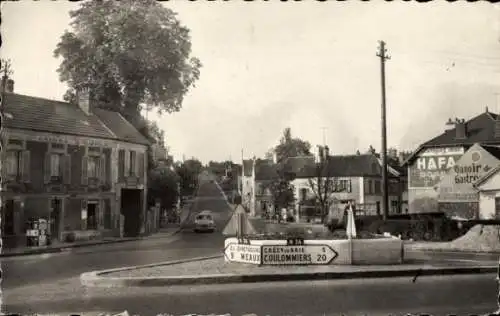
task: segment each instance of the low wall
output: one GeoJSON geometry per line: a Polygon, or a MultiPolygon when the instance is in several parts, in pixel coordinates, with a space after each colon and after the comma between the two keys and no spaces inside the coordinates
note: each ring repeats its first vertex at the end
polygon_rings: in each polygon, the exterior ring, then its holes
{"type": "MultiPolygon", "coordinates": [[[[355,239],[349,240],[345,239],[331,240],[304,240],[304,247],[309,245],[328,246],[337,254],[329,263],[331,265],[340,265],[361,264],[365,265],[374,264],[384,265],[385,264],[400,264],[403,260],[403,241],[394,237],[387,237],[375,239],[355,239]]],[[[263,257],[267,253],[263,253],[262,246],[269,245],[278,245],[283,246],[287,245],[287,240],[248,240],[248,244],[241,244],[241,246],[251,246],[251,251],[253,256],[251,260],[244,262],[256,264],[262,263],[263,257]]],[[[225,238],[224,249],[228,249],[230,245],[238,245],[238,238],[225,238]]],[[[236,261],[230,259],[226,254],[225,261],[228,262],[236,261]]],[[[303,247],[301,245],[294,247],[303,247]]]]}
{"type": "Polygon", "coordinates": [[[352,258],[352,264],[368,265],[373,264],[401,264],[403,260],[403,241],[397,238],[383,238],[379,239],[352,239],[352,250],[351,254],[352,258]]]}

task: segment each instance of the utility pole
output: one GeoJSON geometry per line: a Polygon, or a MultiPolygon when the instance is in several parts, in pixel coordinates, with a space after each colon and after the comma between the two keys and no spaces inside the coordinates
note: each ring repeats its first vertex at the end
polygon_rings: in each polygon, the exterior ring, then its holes
{"type": "Polygon", "coordinates": [[[378,51],[376,55],[380,58],[381,72],[381,94],[382,98],[381,107],[381,119],[382,141],[382,147],[381,151],[382,161],[382,189],[383,199],[382,203],[383,211],[383,221],[387,220],[388,214],[389,201],[388,196],[388,178],[387,155],[387,145],[386,122],[386,103],[385,70],[385,61],[391,58],[386,54],[387,50],[385,47],[385,41],[379,41],[378,51]]]}
{"type": "MultiPolygon", "coordinates": [[[[5,148],[3,141],[4,111],[5,101],[4,99],[7,81],[12,73],[10,60],[2,60],[2,66],[1,64],[3,74],[1,78],[0,105],[0,156],[3,156],[3,152],[5,148]]],[[[2,196],[4,179],[0,178],[0,236],[2,236],[4,226],[2,222],[2,217],[4,211],[3,202],[2,196]]],[[[0,176],[3,172],[4,165],[2,159],[0,159],[0,176]]],[[[3,271],[0,266],[0,281],[3,280],[3,271]]],[[[0,305],[3,301],[3,297],[0,293],[0,305]]],[[[2,244],[0,239],[0,253],[2,250],[2,244]]]]}

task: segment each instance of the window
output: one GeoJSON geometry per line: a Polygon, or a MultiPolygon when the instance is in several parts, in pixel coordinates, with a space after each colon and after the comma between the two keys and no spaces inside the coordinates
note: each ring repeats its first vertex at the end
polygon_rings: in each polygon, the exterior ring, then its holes
{"type": "Polygon", "coordinates": [[[351,180],[345,179],[341,180],[339,180],[339,190],[342,192],[346,192],[350,193],[352,191],[351,184],[351,180]]]}
{"type": "Polygon", "coordinates": [[[131,176],[136,176],[136,152],[134,151],[130,151],[129,154],[130,159],[129,170],[128,174],[131,176]]]}
{"type": "Polygon", "coordinates": [[[13,150],[9,151],[7,151],[6,164],[6,173],[9,179],[14,179],[21,175],[21,151],[13,150]]]}
{"type": "Polygon", "coordinates": [[[88,160],[87,169],[87,174],[89,178],[98,178],[99,176],[99,157],[95,156],[89,156],[88,160]]]}
{"type": "Polygon", "coordinates": [[[62,172],[61,167],[61,156],[62,155],[53,153],[53,154],[50,155],[50,176],[53,177],[57,177],[61,176],[62,172]]]}
{"type": "Polygon", "coordinates": [[[378,180],[373,181],[375,182],[374,193],[377,194],[381,193],[381,182],[378,180]]]}
{"type": "Polygon", "coordinates": [[[307,188],[301,188],[300,191],[300,197],[301,201],[305,201],[307,197],[307,190],[308,192],[307,188]]]}

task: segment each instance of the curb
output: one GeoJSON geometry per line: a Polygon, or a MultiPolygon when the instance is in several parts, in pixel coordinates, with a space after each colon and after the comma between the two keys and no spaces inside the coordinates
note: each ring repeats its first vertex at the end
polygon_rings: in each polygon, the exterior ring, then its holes
{"type": "Polygon", "coordinates": [[[486,254],[484,255],[491,254],[499,254],[500,256],[500,250],[489,251],[471,250],[464,250],[456,248],[442,249],[444,248],[423,248],[407,246],[410,245],[410,244],[406,245],[405,246],[405,251],[416,251],[427,252],[446,253],[473,254],[477,255],[486,254]]]}
{"type": "Polygon", "coordinates": [[[119,268],[110,269],[98,271],[85,272],[80,275],[80,281],[83,286],[117,286],[124,285],[123,281],[132,280],[142,280],[142,278],[115,278],[103,277],[103,275],[115,272],[134,270],[140,268],[156,267],[157,266],[170,265],[186,263],[197,261],[209,260],[224,257],[220,255],[212,255],[214,256],[197,257],[188,259],[169,261],[137,266],[130,266],[119,268]]]}
{"type": "Polygon", "coordinates": [[[37,249],[31,249],[27,251],[20,252],[6,253],[1,253],[0,258],[12,257],[33,255],[53,253],[60,253],[68,251],[74,248],[81,248],[91,246],[96,246],[110,244],[115,244],[142,240],[146,239],[163,238],[168,238],[174,236],[183,230],[180,226],[174,231],[170,234],[163,236],[148,236],[136,237],[125,239],[114,240],[102,241],[98,241],[82,244],[65,245],[65,246],[49,248],[37,249]]]}
{"type": "MultiPolygon", "coordinates": [[[[89,287],[153,287],[183,285],[231,284],[238,283],[248,283],[290,281],[323,280],[337,280],[371,278],[413,277],[414,283],[417,277],[422,276],[462,275],[471,274],[489,274],[497,272],[497,266],[478,266],[474,267],[454,267],[444,268],[440,267],[426,268],[411,268],[399,270],[381,270],[376,271],[372,270],[345,272],[322,272],[300,273],[260,274],[223,274],[201,275],[194,275],[163,277],[144,277],[114,278],[102,276],[108,273],[135,269],[139,267],[129,267],[110,270],[89,272],[81,274],[80,279],[82,285],[89,287]]],[[[187,260],[173,261],[163,263],[159,263],[140,267],[152,267],[161,265],[174,264],[206,260],[220,257],[220,255],[211,257],[195,258],[187,260]]]]}

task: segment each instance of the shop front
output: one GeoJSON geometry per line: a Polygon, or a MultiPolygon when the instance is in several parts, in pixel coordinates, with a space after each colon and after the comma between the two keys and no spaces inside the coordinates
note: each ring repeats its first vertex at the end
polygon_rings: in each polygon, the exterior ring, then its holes
{"type": "Polygon", "coordinates": [[[489,149],[485,146],[483,147],[478,144],[476,144],[469,149],[443,177],[438,186],[438,207],[439,211],[445,212],[448,216],[466,219],[475,219],[479,218],[479,190],[473,185],[480,179],[493,169],[500,165],[500,161],[497,157],[497,148],[493,151],[489,149]]]}

